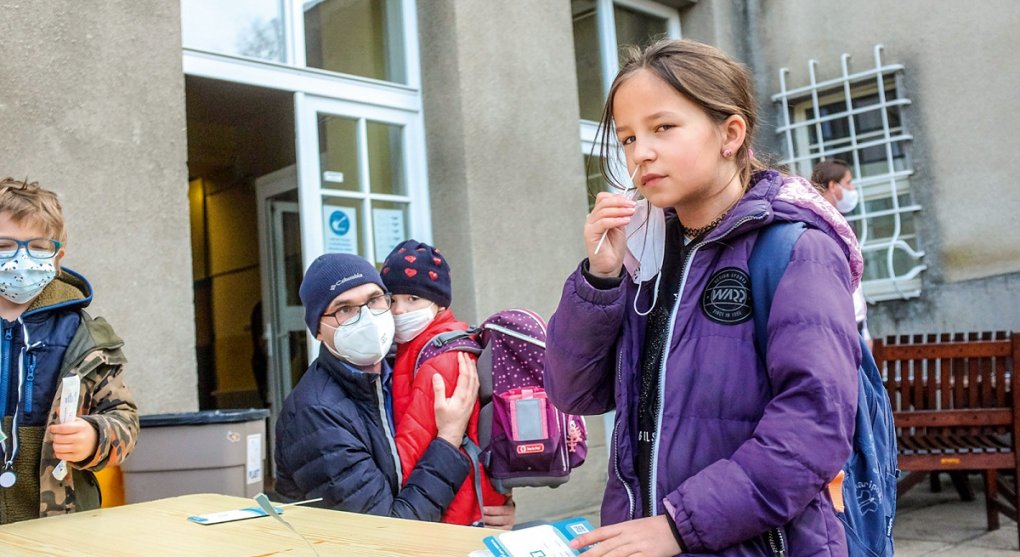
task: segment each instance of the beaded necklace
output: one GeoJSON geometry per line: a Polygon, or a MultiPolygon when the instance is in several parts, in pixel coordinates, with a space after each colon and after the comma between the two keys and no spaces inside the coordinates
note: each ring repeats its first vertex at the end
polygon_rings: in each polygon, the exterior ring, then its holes
{"type": "Polygon", "coordinates": [[[733,207],[739,202],[742,196],[736,199],[732,204],[707,225],[697,228],[689,228],[680,223],[683,227],[685,236],[692,239],[700,237],[709,232],[719,225],[733,207]]]}

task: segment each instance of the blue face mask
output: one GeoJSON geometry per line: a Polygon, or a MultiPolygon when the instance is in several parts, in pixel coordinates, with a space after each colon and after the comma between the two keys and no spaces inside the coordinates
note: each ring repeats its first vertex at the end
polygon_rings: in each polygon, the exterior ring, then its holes
{"type": "Polygon", "coordinates": [[[32,258],[20,252],[16,257],[0,265],[0,295],[14,303],[19,304],[27,303],[36,297],[46,285],[50,283],[56,276],[56,268],[54,259],[38,260],[32,258]]]}

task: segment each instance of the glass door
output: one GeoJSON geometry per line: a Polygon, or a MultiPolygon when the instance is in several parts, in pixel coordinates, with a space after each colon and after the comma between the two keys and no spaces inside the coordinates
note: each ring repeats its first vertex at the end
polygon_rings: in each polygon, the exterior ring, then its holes
{"type": "Polygon", "coordinates": [[[309,363],[302,306],[298,292],[303,273],[303,265],[296,170],[293,165],[256,180],[260,242],[260,267],[262,274],[262,335],[267,363],[268,397],[272,411],[270,426],[275,429],[275,422],[284,400],[304,373],[309,363]]]}
{"type": "MultiPolygon", "coordinates": [[[[298,145],[299,203],[304,269],[322,253],[348,253],[362,256],[379,266],[395,245],[410,237],[426,242],[431,241],[426,167],[420,111],[409,111],[319,97],[297,93],[295,103],[298,145]]],[[[314,354],[317,343],[309,337],[309,354],[314,354]]]]}

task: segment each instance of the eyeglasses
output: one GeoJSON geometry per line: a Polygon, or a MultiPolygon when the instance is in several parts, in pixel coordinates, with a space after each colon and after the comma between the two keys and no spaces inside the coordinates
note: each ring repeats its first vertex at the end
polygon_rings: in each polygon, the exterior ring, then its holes
{"type": "Polygon", "coordinates": [[[384,293],[370,298],[365,304],[347,305],[340,306],[338,309],[331,313],[324,314],[322,318],[332,317],[335,322],[336,327],[352,325],[358,322],[362,313],[360,308],[365,307],[374,315],[381,315],[390,309],[392,302],[392,296],[388,293],[384,293]]]}
{"type": "Polygon", "coordinates": [[[0,261],[6,261],[15,258],[19,251],[24,249],[28,256],[35,259],[48,259],[52,258],[59,252],[61,245],[60,241],[42,238],[37,238],[26,240],[19,240],[12,238],[0,237],[0,261]]]}

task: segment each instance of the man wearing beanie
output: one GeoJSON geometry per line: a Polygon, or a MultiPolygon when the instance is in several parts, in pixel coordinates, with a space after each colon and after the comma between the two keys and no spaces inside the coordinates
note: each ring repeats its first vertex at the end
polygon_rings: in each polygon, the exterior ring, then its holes
{"type": "MultiPolygon", "coordinates": [[[[395,339],[398,347],[393,375],[393,402],[396,421],[396,444],[404,474],[409,474],[426,455],[438,427],[432,410],[434,395],[431,386],[434,377],[442,377],[447,384],[457,377],[460,358],[467,356],[473,362],[477,356],[465,352],[448,351],[420,363],[420,368],[415,369],[420,352],[429,340],[442,333],[468,329],[468,325],[458,320],[449,308],[452,299],[450,269],[445,257],[435,247],[413,240],[408,240],[395,247],[384,262],[381,275],[386,287],[392,295],[392,312],[395,325],[395,339]]],[[[512,528],[515,513],[511,498],[493,489],[485,469],[480,469],[482,502],[478,500],[473,469],[462,484],[442,518],[443,522],[458,524],[484,523],[487,527],[512,528]]],[[[478,444],[478,410],[476,406],[468,422],[467,435],[478,444]]]]}
{"type": "Polygon", "coordinates": [[[299,290],[309,330],[323,347],[284,403],[276,428],[276,491],[293,499],[323,497],[321,505],[338,510],[429,521],[438,521],[467,477],[471,462],[458,450],[468,422],[477,403],[478,379],[473,362],[462,357],[457,374],[444,384],[442,376],[434,382],[430,394],[436,402],[431,409],[436,425],[417,466],[402,469],[394,447],[392,404],[389,386],[391,371],[384,358],[391,345],[394,327],[390,310],[391,300],[376,269],[368,261],[350,254],[326,254],[316,259],[308,269],[299,290]],[[447,399],[447,383],[453,395],[447,399]]]}

